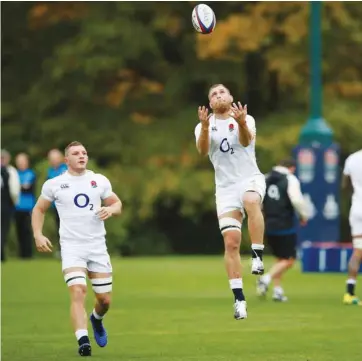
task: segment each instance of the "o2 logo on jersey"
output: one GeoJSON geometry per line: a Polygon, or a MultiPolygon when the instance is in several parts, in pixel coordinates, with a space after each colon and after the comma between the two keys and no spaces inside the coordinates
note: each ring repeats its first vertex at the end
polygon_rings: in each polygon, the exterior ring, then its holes
{"type": "Polygon", "coordinates": [[[79,193],[81,194],[77,194],[74,199],[74,203],[77,207],[81,208],[85,208],[89,205],[90,206],[90,210],[93,210],[93,204],[90,203],[90,200],[88,195],[84,193],[79,193]]]}
{"type": "Polygon", "coordinates": [[[234,150],[230,145],[230,144],[227,139],[228,138],[224,138],[221,142],[220,147],[219,146],[220,151],[224,153],[231,152],[231,154],[234,154],[234,150]]]}

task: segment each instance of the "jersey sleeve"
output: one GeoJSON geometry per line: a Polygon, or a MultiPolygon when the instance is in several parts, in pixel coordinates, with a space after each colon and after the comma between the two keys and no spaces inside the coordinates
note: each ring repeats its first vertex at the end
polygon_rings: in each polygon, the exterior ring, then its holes
{"type": "Polygon", "coordinates": [[[195,128],[195,136],[196,142],[198,141],[201,131],[201,123],[199,123],[195,128]]]}
{"type": "Polygon", "coordinates": [[[41,196],[45,199],[51,202],[55,201],[55,198],[53,190],[52,184],[48,179],[43,185],[41,192],[41,196]]]}
{"type": "Polygon", "coordinates": [[[101,199],[103,200],[109,197],[110,197],[113,192],[111,184],[109,180],[104,176],[102,176],[102,188],[101,199]]]}
{"type": "Polygon", "coordinates": [[[350,167],[351,169],[350,162],[350,157],[348,157],[345,162],[344,168],[343,170],[343,174],[347,176],[350,176],[351,175],[351,171],[350,167]]]}
{"type": "Polygon", "coordinates": [[[255,120],[252,116],[248,115],[247,114],[246,121],[247,125],[250,132],[251,132],[253,139],[255,138],[256,134],[256,129],[255,120]]]}
{"type": "Polygon", "coordinates": [[[304,198],[301,189],[300,183],[298,179],[295,175],[291,174],[288,174],[288,185],[287,192],[290,200],[295,210],[298,214],[301,217],[305,220],[309,219],[310,218],[308,212],[307,206],[304,200],[304,198]]]}

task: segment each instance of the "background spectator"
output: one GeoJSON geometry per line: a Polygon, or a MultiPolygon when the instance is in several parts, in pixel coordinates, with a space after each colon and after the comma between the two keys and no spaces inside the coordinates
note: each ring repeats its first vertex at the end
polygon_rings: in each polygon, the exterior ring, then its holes
{"type": "Polygon", "coordinates": [[[29,168],[29,158],[27,154],[23,153],[19,153],[16,157],[15,162],[18,172],[21,188],[20,196],[16,206],[15,217],[17,234],[19,246],[19,256],[22,258],[32,258],[33,254],[32,250],[33,241],[31,227],[31,212],[35,204],[35,188],[36,176],[34,171],[29,168]]]}
{"type": "Polygon", "coordinates": [[[3,149],[1,152],[1,261],[5,261],[5,247],[7,238],[11,223],[12,218],[14,214],[15,206],[18,200],[20,192],[20,183],[18,174],[15,168],[9,164],[11,159],[10,153],[3,149]]]}

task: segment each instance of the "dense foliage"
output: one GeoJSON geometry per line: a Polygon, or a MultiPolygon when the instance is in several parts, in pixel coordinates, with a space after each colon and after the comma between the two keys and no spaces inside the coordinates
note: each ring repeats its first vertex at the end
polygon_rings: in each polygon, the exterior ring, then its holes
{"type": "MultiPolygon", "coordinates": [[[[207,103],[206,91],[211,84],[221,82],[228,85],[237,99],[248,103],[248,110],[256,117],[258,128],[257,154],[262,171],[266,172],[279,159],[288,155],[297,142],[300,129],[308,116],[308,85],[309,81],[308,32],[309,6],[307,2],[215,2],[211,4],[217,16],[216,32],[209,36],[197,35],[191,24],[191,12],[194,2],[26,2],[14,3],[2,3],[2,144],[12,152],[27,151],[37,165],[40,180],[44,179],[46,164],[43,160],[49,148],[62,147],[76,138],[86,144],[95,166],[110,177],[125,206],[122,219],[115,219],[109,222],[109,243],[128,254],[174,252],[187,253],[220,251],[221,246],[214,208],[213,172],[208,160],[199,157],[195,150],[193,131],[197,121],[196,106],[207,103]]],[[[354,2],[325,2],[323,12],[324,116],[334,130],[344,156],[361,147],[361,124],[362,68],[359,63],[362,58],[362,8],[354,2]]],[[[343,238],[348,238],[346,219],[348,201],[344,199],[343,238]]],[[[51,234],[53,226],[47,222],[47,228],[51,234]]]]}

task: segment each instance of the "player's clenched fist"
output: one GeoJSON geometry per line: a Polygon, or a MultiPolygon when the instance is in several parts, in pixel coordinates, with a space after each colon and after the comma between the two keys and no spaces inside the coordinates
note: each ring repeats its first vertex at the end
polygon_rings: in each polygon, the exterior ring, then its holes
{"type": "Polygon", "coordinates": [[[203,128],[208,128],[209,124],[209,119],[211,115],[208,114],[208,109],[204,106],[198,108],[198,116],[203,128]]]}

